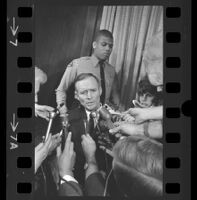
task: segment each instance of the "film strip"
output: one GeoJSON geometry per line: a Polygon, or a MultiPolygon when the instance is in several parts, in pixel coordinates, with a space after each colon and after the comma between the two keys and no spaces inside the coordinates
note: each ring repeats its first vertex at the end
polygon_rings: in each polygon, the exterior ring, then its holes
{"type": "MultiPolygon", "coordinates": [[[[163,18],[164,26],[163,38],[164,52],[163,66],[164,72],[164,94],[163,139],[164,148],[163,167],[164,172],[163,183],[163,199],[191,199],[191,145],[191,80],[191,40],[190,36],[191,26],[191,1],[169,1],[160,2],[163,7],[164,14],[163,18]]],[[[28,199],[33,191],[34,163],[34,122],[33,118],[34,112],[34,82],[35,48],[35,23],[34,19],[35,3],[33,0],[24,1],[8,0],[7,3],[7,129],[6,133],[7,141],[7,192],[7,199],[28,199]]],[[[158,1],[141,1],[136,3],[141,5],[158,5],[158,1]]],[[[124,1],[126,5],[132,3],[124,1]]],[[[117,1],[117,5],[123,2],[117,1]]]]}

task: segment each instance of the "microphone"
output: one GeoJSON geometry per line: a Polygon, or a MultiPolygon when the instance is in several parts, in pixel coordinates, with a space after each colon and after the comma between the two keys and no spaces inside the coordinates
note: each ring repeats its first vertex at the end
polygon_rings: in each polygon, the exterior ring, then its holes
{"type": "Polygon", "coordinates": [[[99,113],[101,118],[104,120],[111,120],[111,116],[110,112],[105,108],[107,107],[101,106],[99,109],[99,113]]]}
{"type": "Polygon", "coordinates": [[[68,114],[66,114],[65,117],[61,117],[62,128],[63,134],[62,135],[61,150],[63,151],[64,150],[65,142],[67,138],[69,131],[69,126],[70,126],[68,118],[68,114]]]}
{"type": "Polygon", "coordinates": [[[115,127],[111,119],[112,119],[112,117],[110,113],[106,108],[105,106],[101,106],[99,109],[99,113],[102,120],[103,119],[105,121],[108,128],[109,129],[111,129],[115,127]]]}
{"type": "Polygon", "coordinates": [[[57,109],[54,110],[56,111],[49,112],[49,121],[46,133],[45,135],[44,142],[46,142],[47,138],[48,140],[49,135],[52,125],[53,119],[59,114],[59,110],[57,109]]]}
{"type": "Polygon", "coordinates": [[[101,120],[104,120],[100,122],[100,126],[104,128],[103,131],[100,131],[100,134],[98,138],[99,139],[98,142],[100,146],[101,149],[105,148],[105,152],[107,148],[110,152],[117,140],[117,138],[109,133],[109,129],[111,129],[115,127],[115,126],[112,121],[112,117],[110,113],[105,106],[101,106],[98,110],[100,117],[101,120]]]}

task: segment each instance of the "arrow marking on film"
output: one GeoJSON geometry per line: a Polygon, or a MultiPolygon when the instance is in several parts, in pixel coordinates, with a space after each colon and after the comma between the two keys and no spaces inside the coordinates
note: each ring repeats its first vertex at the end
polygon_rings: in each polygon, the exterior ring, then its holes
{"type": "Polygon", "coordinates": [[[16,38],[15,42],[9,41],[9,42],[15,46],[19,45],[18,44],[18,40],[16,38]]]}
{"type": "Polygon", "coordinates": [[[13,16],[13,26],[10,26],[10,28],[12,32],[13,36],[15,36],[19,26],[15,27],[15,18],[13,16]]]}
{"type": "Polygon", "coordinates": [[[13,114],[13,120],[14,121],[10,122],[12,129],[12,130],[14,133],[19,123],[18,121],[16,124],[15,119],[15,114],[13,114]]]}

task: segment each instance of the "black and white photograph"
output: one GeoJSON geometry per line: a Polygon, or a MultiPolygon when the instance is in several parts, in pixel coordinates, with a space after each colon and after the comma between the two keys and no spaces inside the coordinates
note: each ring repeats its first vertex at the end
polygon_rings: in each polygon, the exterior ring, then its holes
{"type": "Polygon", "coordinates": [[[163,196],[163,65],[163,6],[151,5],[70,5],[64,1],[35,1],[34,8],[35,82],[35,119],[34,176],[33,198],[37,199],[46,196],[99,196],[120,199],[124,197],[131,199],[159,198],[163,196]]]}

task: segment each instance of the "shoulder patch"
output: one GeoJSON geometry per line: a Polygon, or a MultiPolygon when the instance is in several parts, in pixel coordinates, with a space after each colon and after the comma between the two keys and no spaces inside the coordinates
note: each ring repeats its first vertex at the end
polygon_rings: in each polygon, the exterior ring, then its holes
{"type": "Polygon", "coordinates": [[[79,61],[78,60],[80,59],[75,59],[73,60],[69,63],[67,67],[72,67],[78,65],[79,61]]]}
{"type": "Polygon", "coordinates": [[[75,65],[75,66],[79,64],[79,59],[75,59],[74,61],[73,59],[73,65],[75,65]]]}
{"type": "Polygon", "coordinates": [[[68,67],[72,67],[73,65],[73,61],[72,61],[66,66],[68,67]]]}
{"type": "Polygon", "coordinates": [[[75,67],[79,65],[79,63],[83,62],[84,61],[90,60],[90,57],[88,56],[86,57],[82,57],[75,59],[68,64],[68,67],[72,67],[75,66],[75,67]]]}

